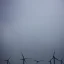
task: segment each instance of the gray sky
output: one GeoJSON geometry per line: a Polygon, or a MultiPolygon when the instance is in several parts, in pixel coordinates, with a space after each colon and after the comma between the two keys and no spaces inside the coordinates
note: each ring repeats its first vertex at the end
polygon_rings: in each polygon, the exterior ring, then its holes
{"type": "MultiPolygon", "coordinates": [[[[21,50],[24,54],[26,58],[27,57],[35,59],[40,60],[40,59],[48,61],[52,56],[53,54],[54,49],[56,52],[56,57],[60,58],[64,57],[64,49],[63,51],[64,47],[63,45],[64,39],[64,27],[63,29],[64,21],[63,23],[64,19],[64,1],[62,0],[0,0],[0,25],[1,29],[0,34],[1,35],[0,38],[0,52],[1,50],[0,57],[0,63],[2,64],[6,64],[6,62],[4,62],[4,59],[6,59],[10,56],[12,56],[10,60],[11,64],[20,64],[23,62],[19,60],[21,57],[22,59],[20,51],[21,53],[21,50]]],[[[36,63],[31,60],[27,60],[27,63],[35,64],[36,63]]],[[[43,64],[48,64],[48,62],[44,62],[43,64]]],[[[41,62],[40,64],[42,64],[41,62]]]]}

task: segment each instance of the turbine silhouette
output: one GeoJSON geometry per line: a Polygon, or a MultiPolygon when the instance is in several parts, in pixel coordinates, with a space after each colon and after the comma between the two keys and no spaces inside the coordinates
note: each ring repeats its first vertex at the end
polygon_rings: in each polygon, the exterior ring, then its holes
{"type": "Polygon", "coordinates": [[[23,64],[27,63],[26,60],[27,59],[32,59],[30,58],[25,58],[22,52],[21,51],[22,57],[22,59],[19,59],[23,61],[23,64]]]}
{"type": "Polygon", "coordinates": [[[55,60],[60,61],[60,60],[55,57],[55,52],[54,50],[53,56],[51,60],[53,60],[54,64],[55,64],[55,60]]]}
{"type": "Polygon", "coordinates": [[[7,64],[11,64],[10,63],[9,61],[11,57],[10,56],[7,60],[3,60],[7,62],[7,64]]]}
{"type": "Polygon", "coordinates": [[[38,63],[42,61],[45,61],[43,60],[33,60],[37,63],[38,63]]]}

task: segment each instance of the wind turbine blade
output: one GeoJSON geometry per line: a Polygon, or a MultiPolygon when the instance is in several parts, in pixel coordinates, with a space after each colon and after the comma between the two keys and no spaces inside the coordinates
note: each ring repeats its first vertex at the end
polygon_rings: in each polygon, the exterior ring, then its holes
{"type": "Polygon", "coordinates": [[[22,57],[24,57],[23,53],[21,51],[22,57]]]}
{"type": "Polygon", "coordinates": [[[48,61],[48,62],[52,62],[51,61],[53,58],[48,61]]]}
{"type": "Polygon", "coordinates": [[[56,60],[61,61],[59,59],[55,58],[56,60]]]}
{"type": "Polygon", "coordinates": [[[55,49],[53,55],[54,57],[55,54],[55,49]]]}
{"type": "Polygon", "coordinates": [[[51,62],[52,59],[54,58],[50,59],[51,62]]]}
{"type": "Polygon", "coordinates": [[[52,64],[51,60],[47,62],[51,63],[49,64],[52,64]]]}

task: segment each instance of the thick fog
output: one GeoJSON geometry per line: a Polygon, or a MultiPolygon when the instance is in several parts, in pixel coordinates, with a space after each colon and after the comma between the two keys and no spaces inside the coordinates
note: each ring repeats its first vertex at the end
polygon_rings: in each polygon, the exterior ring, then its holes
{"type": "MultiPolygon", "coordinates": [[[[40,63],[40,64],[44,63],[42,64],[49,64],[48,60],[49,61],[52,57],[54,49],[55,51],[55,56],[60,59],[63,58],[64,58],[64,0],[0,0],[0,64],[6,64],[6,61],[3,60],[7,60],[11,55],[10,62],[12,64],[22,64],[22,61],[19,60],[22,58],[21,52],[25,55],[23,56],[30,58],[38,60],[45,60],[45,61],[40,63]]],[[[32,60],[27,60],[27,64],[34,64],[36,63],[32,60]]],[[[58,61],[57,64],[60,64],[58,61]]]]}

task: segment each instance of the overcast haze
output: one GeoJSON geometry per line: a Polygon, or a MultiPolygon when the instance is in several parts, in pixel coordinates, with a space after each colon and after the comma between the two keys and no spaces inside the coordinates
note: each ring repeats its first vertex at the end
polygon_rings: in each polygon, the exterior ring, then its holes
{"type": "MultiPolygon", "coordinates": [[[[20,64],[23,62],[19,60],[21,59],[19,58],[22,58],[21,53],[21,50],[25,56],[26,57],[35,59],[40,60],[50,61],[48,60],[52,57],[54,49],[56,52],[56,57],[60,59],[63,57],[64,59],[64,0],[0,0],[0,64],[6,64],[6,62],[4,60],[9,58],[11,55],[10,63],[13,64],[20,64]]],[[[34,64],[36,63],[32,60],[27,60],[27,63],[30,64],[34,64]]],[[[47,62],[42,62],[39,64],[50,64],[47,62]]],[[[59,62],[58,64],[60,64],[59,62]]]]}

